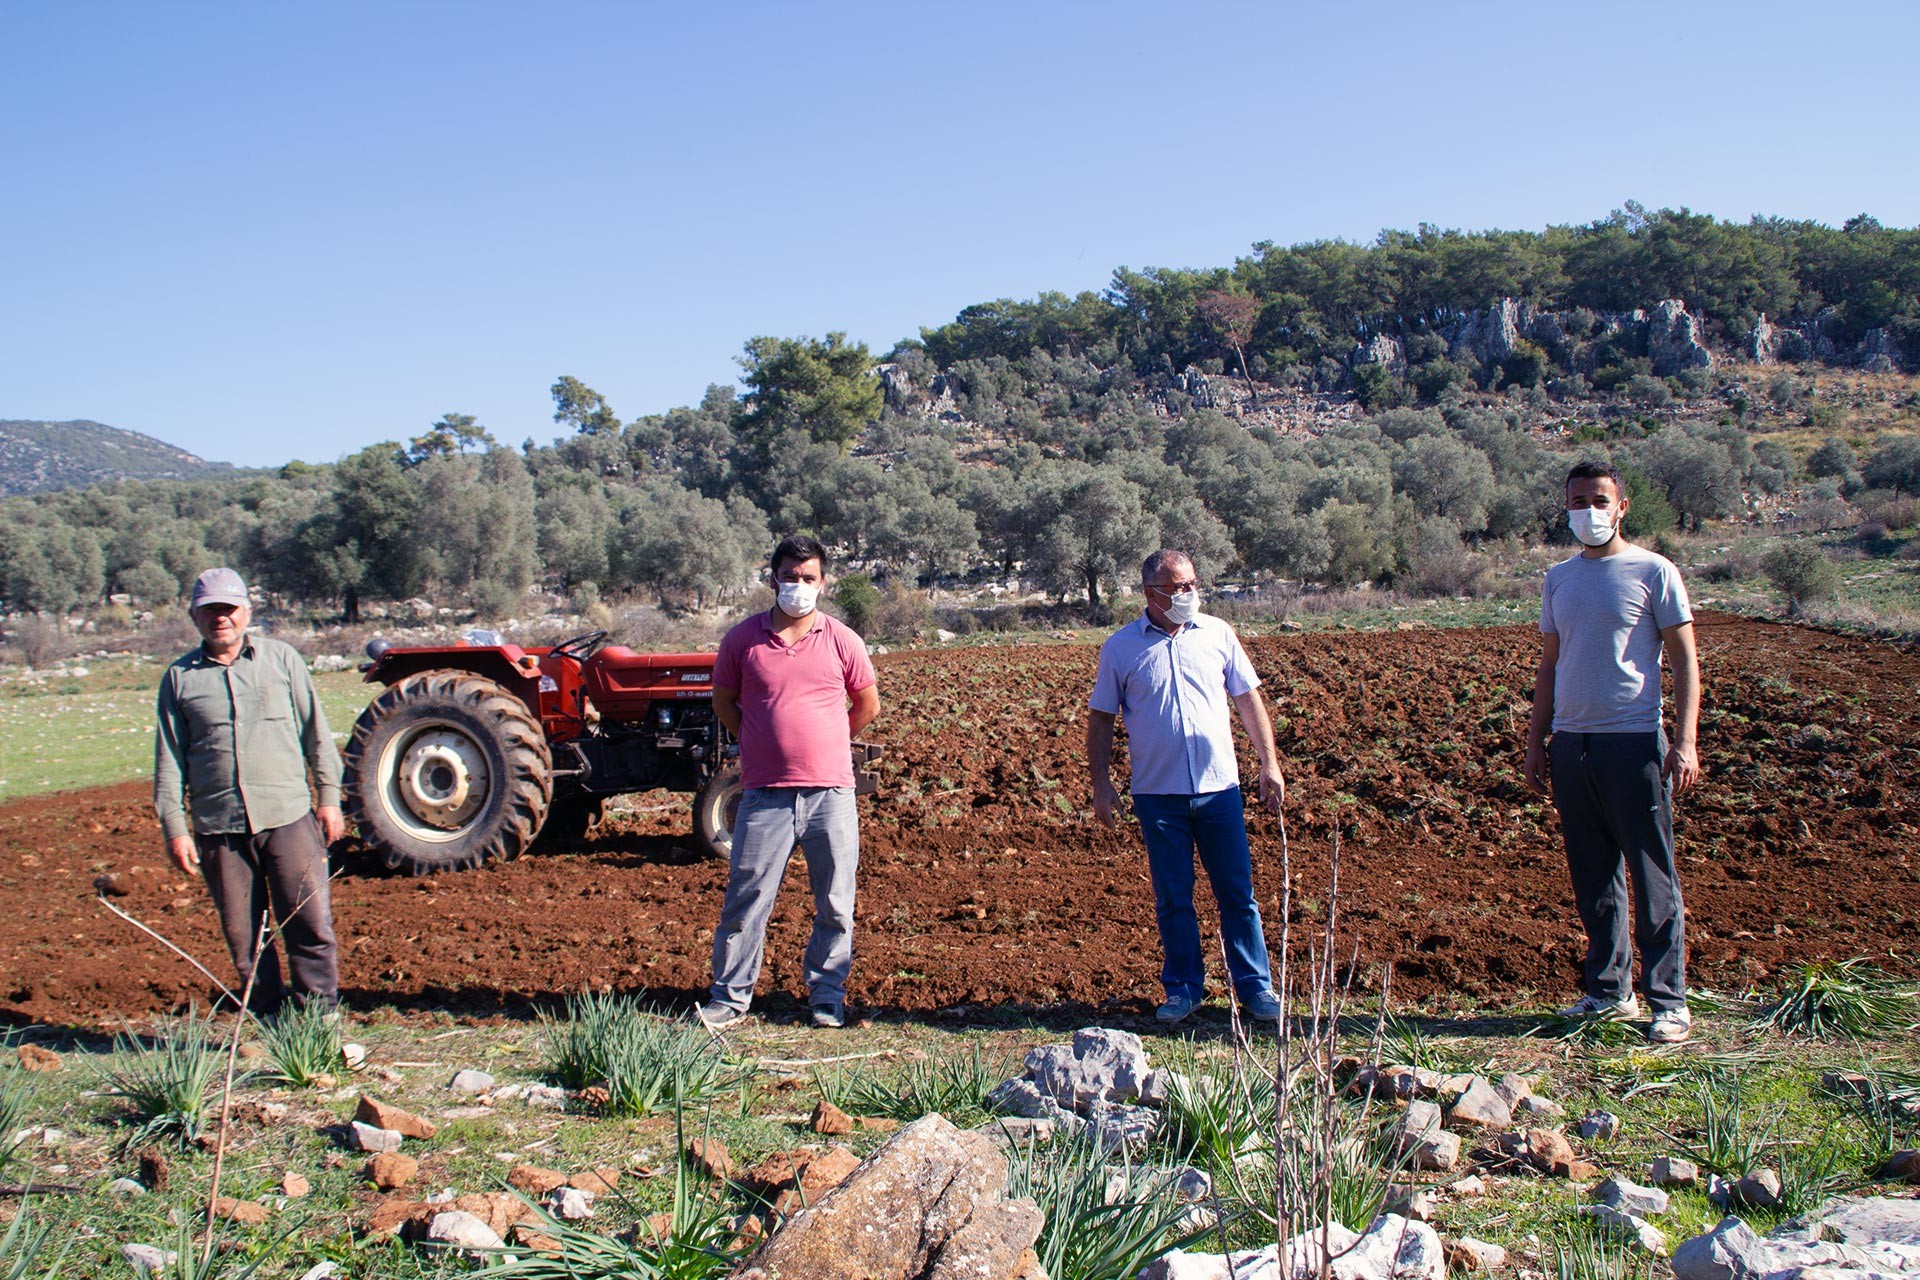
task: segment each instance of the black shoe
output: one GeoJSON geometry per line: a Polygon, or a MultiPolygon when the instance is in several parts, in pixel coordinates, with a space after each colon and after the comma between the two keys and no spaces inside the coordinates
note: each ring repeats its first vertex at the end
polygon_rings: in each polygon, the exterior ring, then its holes
{"type": "Polygon", "coordinates": [[[718,1030],[734,1023],[745,1017],[745,1012],[716,1001],[711,1001],[696,1008],[695,1013],[696,1019],[709,1030],[718,1030]]]}
{"type": "Polygon", "coordinates": [[[835,1029],[845,1027],[844,1005],[838,1003],[820,1002],[812,1005],[811,1018],[814,1027],[835,1029]]]}

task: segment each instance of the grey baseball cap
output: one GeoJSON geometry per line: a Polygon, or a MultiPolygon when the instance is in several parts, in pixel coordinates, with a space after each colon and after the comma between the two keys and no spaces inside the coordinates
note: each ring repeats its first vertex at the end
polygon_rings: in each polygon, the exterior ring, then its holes
{"type": "Polygon", "coordinates": [[[230,568],[220,567],[206,570],[195,581],[190,598],[190,610],[206,605],[223,604],[244,607],[249,604],[246,585],[237,572],[230,568]]]}

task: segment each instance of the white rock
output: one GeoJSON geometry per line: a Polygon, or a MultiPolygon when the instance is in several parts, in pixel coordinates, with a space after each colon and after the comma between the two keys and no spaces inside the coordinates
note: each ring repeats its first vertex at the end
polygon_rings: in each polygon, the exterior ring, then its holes
{"type": "Polygon", "coordinates": [[[1481,1078],[1476,1076],[1448,1113],[1449,1122],[1456,1126],[1465,1125],[1486,1130],[1503,1130],[1509,1127],[1512,1121],[1511,1109],[1496,1091],[1481,1078]]]}
{"type": "Polygon", "coordinates": [[[1444,1172],[1451,1169],[1458,1163],[1462,1141],[1458,1134],[1443,1130],[1426,1135],[1418,1141],[1410,1153],[1411,1164],[1416,1170],[1444,1172]]]}
{"type": "Polygon", "coordinates": [[[570,1186],[555,1188],[549,1200],[550,1210],[556,1218],[571,1221],[583,1220],[593,1216],[594,1194],[570,1186]]]}
{"type": "Polygon", "coordinates": [[[1399,1145],[1403,1152],[1417,1145],[1421,1139],[1440,1130],[1444,1119],[1441,1107],[1431,1102],[1417,1100],[1410,1103],[1402,1117],[1399,1145]]]}
{"type": "Polygon", "coordinates": [[[112,1194],[122,1197],[138,1197],[148,1195],[148,1190],[145,1185],[133,1178],[123,1177],[115,1179],[108,1184],[108,1191],[112,1194]]]}
{"type": "Polygon", "coordinates": [[[1580,1137],[1587,1140],[1610,1140],[1618,1134],[1621,1122],[1617,1115],[1604,1111],[1596,1111],[1590,1113],[1581,1120],[1578,1127],[1580,1137]]]}
{"type": "Polygon", "coordinates": [[[1448,1244],[1449,1259],[1460,1269],[1475,1271],[1489,1271],[1504,1268],[1507,1258],[1506,1251],[1501,1246],[1469,1237],[1458,1237],[1448,1244]]]}
{"type": "Polygon", "coordinates": [[[484,1221],[472,1214],[457,1209],[435,1214],[428,1229],[428,1239],[448,1246],[471,1250],[494,1249],[501,1248],[504,1242],[484,1221]]]}
{"type": "Polygon", "coordinates": [[[355,1120],[351,1125],[351,1145],[361,1151],[372,1153],[399,1151],[404,1141],[404,1136],[399,1131],[380,1128],[355,1120]]]}
{"type": "Polygon", "coordinates": [[[142,1274],[151,1274],[172,1266],[178,1257],[176,1253],[145,1244],[130,1243],[122,1246],[121,1253],[124,1259],[142,1274]]]}
{"type": "Polygon", "coordinates": [[[1432,1227],[1399,1215],[1388,1213],[1381,1216],[1345,1255],[1333,1258],[1331,1270],[1335,1280],[1443,1280],[1446,1274],[1445,1251],[1438,1235],[1432,1227]]]}
{"type": "Polygon", "coordinates": [[[1486,1184],[1479,1175],[1471,1175],[1460,1179],[1449,1185],[1448,1190],[1460,1196],[1478,1196],[1486,1193],[1486,1184]]]}
{"type": "Polygon", "coordinates": [[[1177,1199],[1186,1202],[1202,1200],[1211,1196],[1213,1189],[1212,1179],[1206,1171],[1190,1166],[1180,1168],[1172,1180],[1171,1187],[1177,1199]]]}
{"type": "Polygon", "coordinates": [[[427,1195],[422,1203],[431,1204],[444,1204],[451,1203],[457,1199],[457,1191],[451,1187],[447,1187],[438,1192],[427,1195]]]}
{"type": "Polygon", "coordinates": [[[1664,1232],[1631,1214],[1603,1204],[1582,1206],[1575,1211],[1593,1219],[1602,1232],[1613,1238],[1628,1240],[1656,1256],[1666,1256],[1667,1244],[1664,1232]]]}
{"type": "Polygon", "coordinates": [[[1565,1116],[1564,1108],[1551,1100],[1535,1095],[1529,1095],[1518,1100],[1512,1108],[1515,1118],[1536,1119],[1556,1119],[1565,1116]]]}
{"type": "Polygon", "coordinates": [[[359,1070],[365,1065],[367,1057],[367,1050],[365,1046],[357,1043],[342,1043],[341,1050],[345,1064],[349,1070],[359,1070]]]}
{"type": "Polygon", "coordinates": [[[1655,1188],[1641,1186],[1618,1174],[1609,1177],[1596,1188],[1595,1197],[1606,1205],[1641,1218],[1659,1216],[1668,1210],[1669,1198],[1666,1192],[1655,1188]]]}
{"type": "Polygon", "coordinates": [[[301,1275],[300,1280],[330,1280],[337,1275],[337,1264],[331,1261],[323,1261],[301,1275]]]}
{"type": "Polygon", "coordinates": [[[1667,1187],[1675,1186],[1688,1187],[1696,1185],[1700,1179],[1700,1172],[1695,1162],[1675,1157],[1658,1157],[1651,1163],[1649,1180],[1658,1186],[1667,1187]]]}
{"type": "Polygon", "coordinates": [[[473,1069],[464,1069],[455,1074],[449,1086],[454,1092],[466,1095],[481,1094],[494,1087],[495,1080],[489,1073],[473,1069]]]}

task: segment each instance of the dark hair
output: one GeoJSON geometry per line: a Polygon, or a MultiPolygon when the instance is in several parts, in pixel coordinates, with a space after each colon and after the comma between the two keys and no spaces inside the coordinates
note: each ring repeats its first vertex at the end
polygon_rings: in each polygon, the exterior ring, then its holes
{"type": "Polygon", "coordinates": [[[1583,460],[1572,467],[1567,476],[1563,488],[1570,487],[1575,479],[1611,479],[1619,493],[1625,494],[1625,485],[1621,472],[1610,462],[1591,460],[1583,460]]]}
{"type": "Polygon", "coordinates": [[[770,569],[776,576],[786,562],[803,563],[808,560],[819,560],[823,575],[830,564],[826,550],[818,540],[806,534],[793,534],[785,537],[776,545],[770,558],[770,569]]]}
{"type": "Polygon", "coordinates": [[[1144,560],[1142,567],[1142,584],[1149,584],[1156,577],[1176,564],[1183,564],[1189,567],[1193,567],[1191,558],[1187,553],[1173,549],[1161,549],[1155,551],[1144,560]]]}

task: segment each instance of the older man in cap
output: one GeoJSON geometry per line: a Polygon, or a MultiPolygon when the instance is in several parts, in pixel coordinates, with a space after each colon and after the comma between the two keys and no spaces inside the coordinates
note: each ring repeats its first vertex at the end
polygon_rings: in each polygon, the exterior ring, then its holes
{"type": "Polygon", "coordinates": [[[288,994],[272,933],[259,945],[269,905],[287,949],[292,999],[330,1009],[337,1004],[337,947],[331,919],[327,846],[345,832],[340,803],[342,766],[305,662],[291,646],[247,632],[251,615],[246,586],[234,570],[216,567],[198,576],[191,593],[190,614],[203,643],[169,665],[158,690],[154,802],[170,857],[182,872],[200,871],[209,887],[241,982],[253,981],[252,1009],[265,1017],[277,1014],[288,994]]]}

